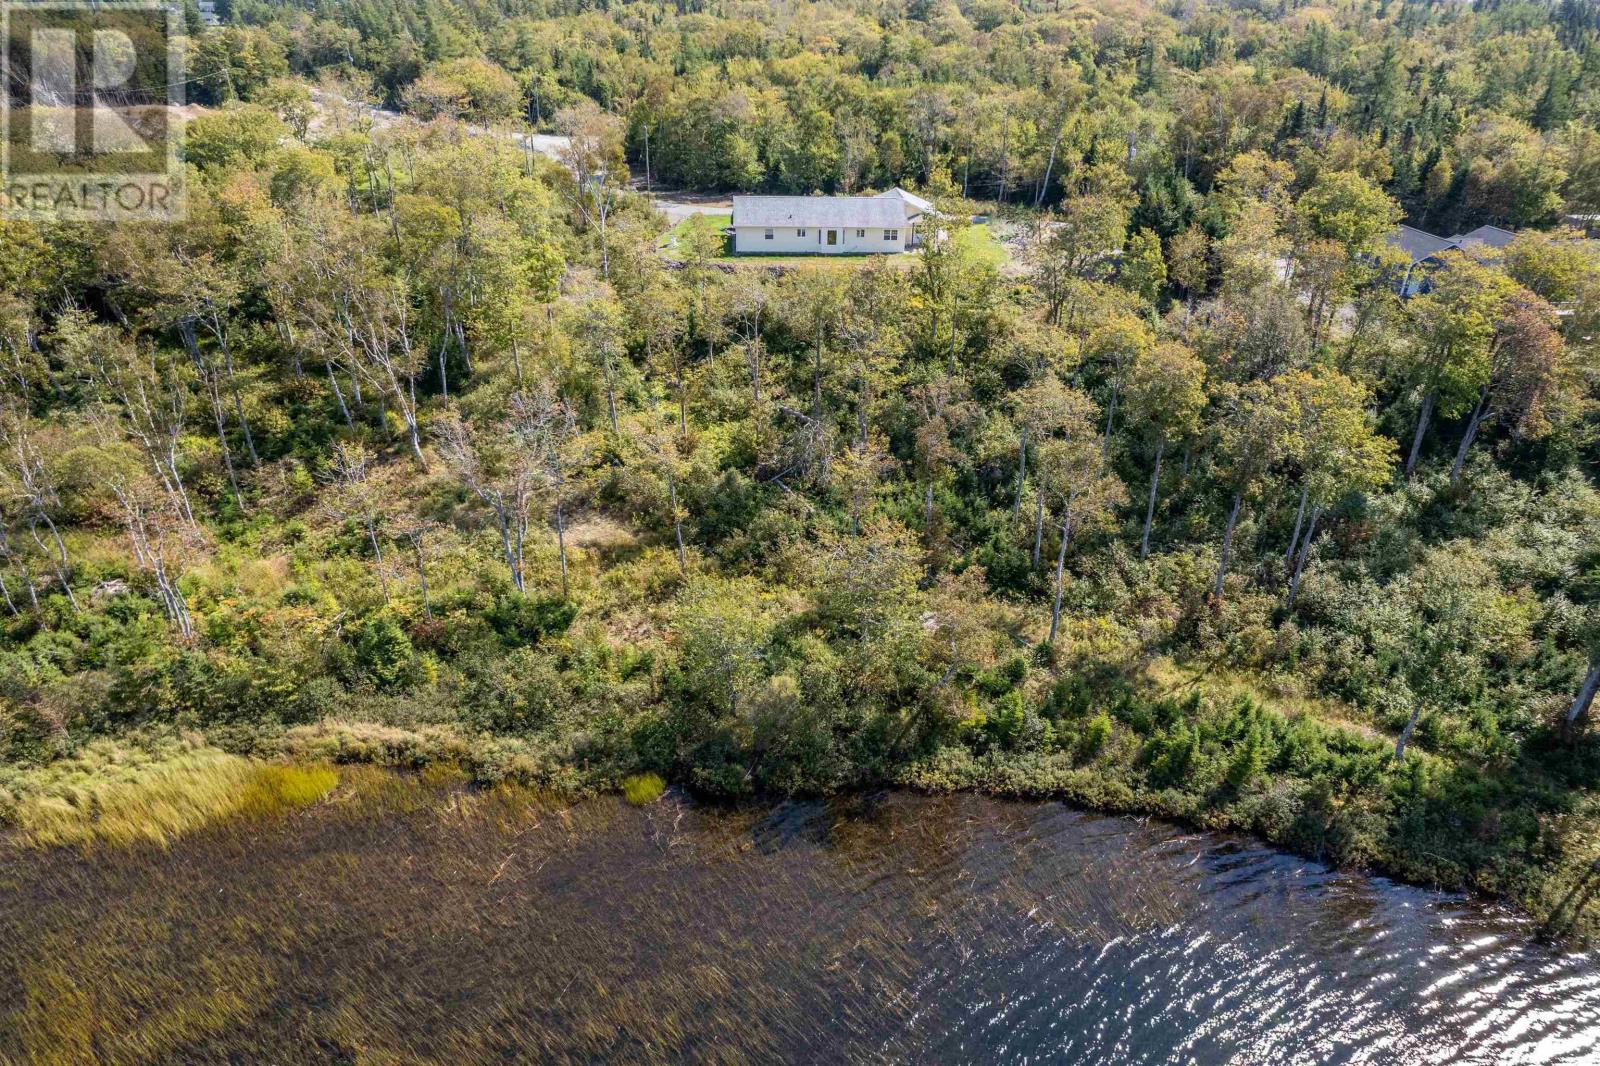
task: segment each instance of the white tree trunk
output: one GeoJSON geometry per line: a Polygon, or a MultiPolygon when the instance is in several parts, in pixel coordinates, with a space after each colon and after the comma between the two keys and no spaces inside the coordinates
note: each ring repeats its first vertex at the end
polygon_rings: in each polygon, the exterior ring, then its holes
{"type": "Polygon", "coordinates": [[[1050,629],[1047,643],[1053,645],[1058,632],[1064,589],[1064,560],[1071,533],[1072,514],[1071,516],[1072,501],[1069,499],[1062,527],[1060,546],[1058,552],[1058,563],[1050,629]]]}
{"type": "Polygon", "coordinates": [[[1600,691],[1600,657],[1597,657],[1592,663],[1588,674],[1577,696],[1567,714],[1565,722],[1568,731],[1573,730],[1592,704],[1598,691],[1600,691]]]}
{"type": "Polygon", "coordinates": [[[1405,750],[1422,712],[1422,703],[1415,703],[1406,723],[1397,741],[1393,759],[1397,762],[1403,761],[1405,750]]]}
{"type": "Polygon", "coordinates": [[[1320,506],[1313,507],[1310,521],[1303,544],[1296,558],[1287,601],[1287,608],[1292,609],[1295,603],[1304,569],[1309,555],[1321,510],[1320,506]]]}
{"type": "Polygon", "coordinates": [[[1285,553],[1285,562],[1293,561],[1300,538],[1309,493],[1309,480],[1303,487],[1298,506],[1292,535],[1290,543],[1285,553]]]}
{"type": "Polygon", "coordinates": [[[1424,399],[1422,406],[1419,412],[1418,421],[1409,455],[1404,472],[1406,477],[1410,477],[1414,471],[1419,459],[1421,448],[1431,417],[1436,398],[1434,393],[1430,391],[1424,399]]]}
{"type": "Polygon", "coordinates": [[[1141,540],[1139,557],[1141,561],[1147,558],[1154,513],[1157,499],[1159,479],[1166,440],[1164,436],[1159,440],[1152,471],[1146,513],[1141,540]]]}
{"type": "Polygon", "coordinates": [[[1487,415],[1489,396],[1489,387],[1486,383],[1481,390],[1479,400],[1472,413],[1453,462],[1450,481],[1452,487],[1458,483],[1464,468],[1465,461],[1482,423],[1487,415]]]}
{"type": "Polygon", "coordinates": [[[1021,432],[1019,442],[1019,469],[1016,486],[1013,509],[1014,516],[1019,516],[1026,473],[1027,429],[1025,425],[1021,432]]]}
{"type": "Polygon", "coordinates": [[[1222,596],[1224,579],[1227,572],[1236,522],[1242,506],[1242,492],[1236,494],[1229,514],[1219,560],[1219,564],[1215,582],[1214,594],[1219,600],[1222,596]]]}

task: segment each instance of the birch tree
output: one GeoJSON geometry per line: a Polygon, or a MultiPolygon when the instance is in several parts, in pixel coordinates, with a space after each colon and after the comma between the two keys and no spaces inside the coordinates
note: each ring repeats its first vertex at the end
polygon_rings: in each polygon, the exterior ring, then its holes
{"type": "Polygon", "coordinates": [[[935,486],[959,455],[952,442],[952,430],[958,427],[968,415],[961,383],[941,374],[911,389],[912,405],[919,418],[914,437],[913,464],[915,477],[922,487],[924,535],[931,538],[933,530],[935,486]]]}
{"type": "Polygon", "coordinates": [[[1058,553],[1048,643],[1053,644],[1058,633],[1065,589],[1065,565],[1068,548],[1074,536],[1107,523],[1126,500],[1125,486],[1107,468],[1096,439],[1095,424],[1098,412],[1091,400],[1079,393],[1070,397],[1060,435],[1045,442],[1040,451],[1040,490],[1049,496],[1059,517],[1058,553]]]}
{"type": "MultiPolygon", "coordinates": [[[[386,404],[391,404],[402,420],[413,456],[424,470],[427,464],[423,453],[417,380],[427,362],[428,353],[419,336],[409,288],[404,278],[386,272],[372,249],[378,238],[372,227],[359,221],[335,224],[334,231],[304,246],[295,311],[299,324],[338,363],[378,392],[386,404]]],[[[328,373],[338,389],[331,362],[328,373]]]]}
{"type": "Polygon", "coordinates": [[[244,291],[238,268],[226,255],[224,230],[211,199],[202,199],[195,207],[195,217],[186,225],[164,228],[160,234],[118,231],[108,245],[108,257],[119,271],[121,286],[147,305],[143,320],[175,332],[191,363],[211,413],[224,466],[238,507],[244,509],[244,498],[228,430],[227,409],[230,405],[251,465],[258,466],[260,461],[247,413],[234,356],[234,320],[244,291]]]}
{"type": "Polygon", "coordinates": [[[1370,395],[1365,387],[1330,367],[1309,371],[1289,371],[1278,381],[1294,417],[1286,449],[1302,468],[1302,491],[1288,553],[1291,569],[1287,606],[1293,608],[1320,518],[1326,510],[1350,494],[1375,490],[1390,478],[1395,450],[1395,442],[1376,434],[1369,411],[1370,395]],[[1302,520],[1306,529],[1301,537],[1302,520]]]}
{"type": "Polygon", "coordinates": [[[1102,441],[1102,450],[1108,452],[1124,381],[1131,366],[1153,347],[1154,338],[1145,323],[1134,315],[1113,315],[1092,331],[1084,344],[1084,361],[1097,363],[1101,366],[1107,394],[1105,409],[1106,419],[1102,441]]]}
{"type": "Polygon", "coordinates": [[[1393,758],[1400,763],[1423,715],[1431,711],[1440,713],[1465,708],[1481,697],[1486,684],[1485,663],[1493,656],[1514,658],[1527,654],[1527,618],[1517,601],[1503,592],[1493,568],[1460,542],[1435,548],[1389,591],[1405,620],[1398,637],[1399,671],[1411,708],[1396,741],[1393,758]]]}
{"type": "Polygon", "coordinates": [[[1167,342],[1152,347],[1136,358],[1129,375],[1128,398],[1131,419],[1143,437],[1147,448],[1153,449],[1150,480],[1139,550],[1140,560],[1147,558],[1164,457],[1169,443],[1186,440],[1197,432],[1206,401],[1204,364],[1183,344],[1167,342]]]}
{"type": "Polygon", "coordinates": [[[678,496],[678,466],[681,461],[680,448],[684,438],[661,423],[656,413],[658,407],[652,395],[649,424],[641,442],[654,458],[654,464],[661,473],[667,488],[669,517],[672,525],[676,556],[680,573],[687,573],[685,541],[682,521],[683,515],[678,496]]]}
{"type": "Polygon", "coordinates": [[[509,431],[514,446],[515,462],[531,473],[534,497],[541,502],[550,518],[557,542],[562,598],[569,598],[569,570],[566,537],[566,522],[572,473],[579,457],[573,453],[579,442],[574,412],[546,379],[532,390],[516,393],[511,397],[509,431]]]}
{"type": "Polygon", "coordinates": [[[512,431],[488,436],[472,428],[454,412],[440,419],[435,429],[439,455],[450,473],[489,510],[500,542],[503,558],[517,593],[525,593],[524,561],[530,505],[538,486],[538,473],[529,455],[517,447],[520,442],[512,431]]]}
{"type": "Polygon", "coordinates": [[[1192,315],[1196,300],[1205,290],[1210,274],[1210,242],[1204,231],[1194,224],[1169,238],[1166,247],[1168,277],[1182,290],[1185,302],[1185,323],[1192,315]]]}
{"type": "Polygon", "coordinates": [[[96,460],[94,482],[108,494],[111,507],[125,531],[137,568],[149,579],[166,616],[185,642],[195,639],[194,621],[180,584],[184,572],[205,547],[205,534],[181,514],[171,494],[151,475],[127,441],[103,437],[96,460]]]}
{"type": "Polygon", "coordinates": [[[1220,601],[1232,552],[1234,534],[1245,500],[1256,492],[1271,467],[1285,455],[1294,421],[1293,399],[1276,380],[1224,386],[1217,395],[1218,461],[1223,484],[1231,498],[1220,549],[1213,594],[1220,601]]]}
{"type": "Polygon", "coordinates": [[[96,397],[116,410],[126,431],[148,461],[154,474],[190,524],[195,524],[196,518],[180,465],[181,440],[185,432],[192,368],[182,360],[154,345],[141,346],[117,328],[92,322],[81,312],[73,309],[57,320],[56,351],[70,372],[86,380],[96,397]]]}
{"type": "Polygon", "coordinates": [[[750,385],[752,406],[759,407],[762,401],[763,374],[766,354],[763,332],[769,318],[770,293],[763,272],[749,271],[736,274],[728,286],[728,306],[739,349],[744,360],[750,385]]]}
{"type": "Polygon", "coordinates": [[[79,604],[72,587],[70,558],[56,519],[63,507],[56,473],[42,449],[52,446],[48,443],[41,444],[36,428],[26,416],[14,407],[0,408],[0,451],[4,460],[4,476],[0,483],[13,507],[24,516],[30,536],[44,556],[51,559],[59,585],[74,610],[79,610],[79,604]],[[48,548],[40,533],[41,523],[52,541],[48,548]]]}
{"type": "Polygon", "coordinates": [[[1032,223],[1025,237],[1023,258],[1032,281],[1044,302],[1045,320],[1053,325],[1060,323],[1072,282],[1087,277],[1101,277],[1108,273],[1116,255],[1122,248],[1127,221],[1127,204],[1123,198],[1112,193],[1097,192],[1069,198],[1062,203],[1058,215],[1042,217],[1032,223]]]}
{"type": "Polygon", "coordinates": [[[1420,400],[1414,432],[1404,471],[1408,478],[1414,473],[1428,428],[1435,414],[1453,418],[1468,410],[1480,396],[1491,371],[1491,346],[1500,314],[1515,285],[1503,275],[1458,254],[1451,254],[1449,268],[1437,271],[1433,290],[1409,301],[1407,311],[1413,340],[1411,377],[1420,400]]]}
{"type": "Polygon", "coordinates": [[[323,479],[328,486],[322,500],[323,511],[335,520],[352,522],[364,533],[372,550],[384,600],[388,601],[390,595],[383,550],[384,528],[392,494],[392,487],[381,474],[369,449],[360,443],[336,442],[333,447],[323,479]]]}
{"type": "Polygon", "coordinates": [[[783,279],[780,290],[782,315],[790,330],[804,342],[805,347],[796,353],[796,379],[809,381],[810,417],[820,421],[824,413],[824,384],[831,367],[831,344],[836,339],[844,300],[844,289],[837,272],[812,268],[783,279]]]}
{"type": "Polygon", "coordinates": [[[1564,346],[1556,327],[1555,309],[1526,290],[1507,300],[1503,312],[1494,324],[1488,355],[1488,369],[1470,413],[1452,465],[1450,480],[1452,485],[1459,482],[1469,452],[1482,427],[1504,417],[1516,437],[1540,436],[1548,427],[1547,412],[1562,369],[1564,346]]]}
{"type": "MultiPolygon", "coordinates": [[[[1018,471],[1012,509],[1014,515],[1019,515],[1027,476],[1027,460],[1030,444],[1036,453],[1058,435],[1080,426],[1084,413],[1092,407],[1092,401],[1082,393],[1064,386],[1053,373],[1048,373],[1016,393],[1019,426],[1018,471]]],[[[1041,475],[1036,473],[1034,530],[1031,563],[1035,570],[1040,565],[1047,494],[1041,475]]]]}
{"type": "Polygon", "coordinates": [[[1587,665],[1574,698],[1563,717],[1563,731],[1569,739],[1576,737],[1600,690],[1600,608],[1591,605],[1582,634],[1587,648],[1587,665]]]}
{"type": "Polygon", "coordinates": [[[14,617],[19,616],[21,612],[5,579],[4,568],[15,564],[22,570],[25,586],[29,593],[30,604],[37,609],[37,591],[32,581],[31,573],[26,564],[17,554],[12,547],[10,536],[9,520],[5,511],[0,508],[0,598],[4,603],[9,613],[14,617]]]}
{"type": "Polygon", "coordinates": [[[572,175],[572,202],[584,227],[597,235],[603,280],[610,281],[610,249],[608,227],[627,179],[627,168],[623,158],[623,129],[620,120],[603,112],[591,101],[584,99],[579,104],[560,110],[555,117],[556,130],[568,139],[560,154],[561,159],[572,175]]]}
{"type": "Polygon", "coordinates": [[[605,289],[582,302],[578,307],[575,325],[578,345],[592,368],[599,374],[605,398],[608,422],[613,441],[620,440],[619,394],[625,349],[625,321],[621,308],[609,291],[605,289]]]}

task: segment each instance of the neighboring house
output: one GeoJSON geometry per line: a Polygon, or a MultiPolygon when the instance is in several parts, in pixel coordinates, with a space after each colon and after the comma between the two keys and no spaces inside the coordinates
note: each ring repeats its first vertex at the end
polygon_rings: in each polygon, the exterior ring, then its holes
{"type": "Polygon", "coordinates": [[[1600,214],[1566,214],[1561,217],[1563,225],[1580,230],[1585,238],[1591,239],[1600,238],[1600,214]]]}
{"type": "Polygon", "coordinates": [[[933,211],[930,202],[897,188],[875,196],[830,197],[822,196],[733,196],[731,233],[734,254],[898,254],[913,248],[916,222],[933,211]]]}
{"type": "Polygon", "coordinates": [[[1428,268],[1440,262],[1437,258],[1441,253],[1454,247],[1451,241],[1412,227],[1401,225],[1389,236],[1389,243],[1397,248],[1408,257],[1409,261],[1404,274],[1397,285],[1397,290],[1402,297],[1410,297],[1422,291],[1427,279],[1428,268]]]}
{"type": "Polygon", "coordinates": [[[1502,250],[1515,239],[1516,233],[1493,226],[1485,225],[1477,228],[1464,235],[1456,235],[1450,239],[1455,246],[1461,249],[1477,248],[1482,252],[1487,249],[1502,250]]]}
{"type": "Polygon", "coordinates": [[[1401,224],[1389,237],[1389,243],[1400,250],[1410,261],[1396,288],[1403,298],[1427,292],[1431,287],[1430,274],[1444,263],[1440,257],[1446,252],[1472,250],[1490,261],[1515,238],[1516,233],[1486,224],[1465,234],[1441,237],[1401,224]]]}

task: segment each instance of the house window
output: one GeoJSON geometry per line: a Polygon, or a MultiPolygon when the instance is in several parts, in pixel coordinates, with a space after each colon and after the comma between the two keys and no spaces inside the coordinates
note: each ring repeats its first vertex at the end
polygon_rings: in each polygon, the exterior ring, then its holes
{"type": "Polygon", "coordinates": [[[805,237],[807,234],[807,230],[804,228],[798,228],[796,232],[798,237],[805,237]]]}
{"type": "Polygon", "coordinates": [[[861,228],[855,229],[855,234],[856,238],[866,238],[866,230],[861,228]]]}
{"type": "Polygon", "coordinates": [[[899,241],[899,229],[886,229],[884,232],[884,240],[889,241],[899,241]]]}
{"type": "Polygon", "coordinates": [[[764,240],[774,240],[774,230],[771,228],[766,228],[764,232],[764,240]]]}

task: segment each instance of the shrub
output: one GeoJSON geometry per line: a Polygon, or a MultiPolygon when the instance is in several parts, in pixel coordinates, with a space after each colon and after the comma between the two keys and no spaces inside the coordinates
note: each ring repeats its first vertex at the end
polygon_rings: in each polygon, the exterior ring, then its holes
{"type": "Polygon", "coordinates": [[[513,593],[497,597],[488,614],[489,623],[507,646],[536,644],[546,636],[566,632],[576,616],[577,608],[574,603],[555,597],[532,597],[513,593]]]}
{"type": "Polygon", "coordinates": [[[663,794],[666,788],[666,781],[657,774],[648,772],[627,777],[623,782],[623,792],[626,802],[634,807],[644,806],[654,802],[663,794]]]}
{"type": "Polygon", "coordinates": [[[355,631],[352,640],[356,669],[384,689],[397,687],[405,681],[413,658],[414,652],[410,639],[395,619],[387,614],[366,619],[355,631]]]}
{"type": "Polygon", "coordinates": [[[1081,759],[1091,759],[1100,753],[1110,739],[1113,731],[1112,719],[1102,712],[1090,719],[1085,728],[1078,746],[1078,754],[1081,759]]]}
{"type": "Polygon", "coordinates": [[[1259,729],[1253,727],[1245,738],[1243,743],[1237,747],[1236,753],[1230,763],[1226,778],[1229,785],[1236,789],[1243,788],[1263,772],[1266,762],[1264,747],[1259,729]]]}
{"type": "Polygon", "coordinates": [[[1194,733],[1180,723],[1174,731],[1165,737],[1154,740],[1150,743],[1149,775],[1152,783],[1158,787],[1172,787],[1181,785],[1191,770],[1198,750],[1198,742],[1194,733]]]}

